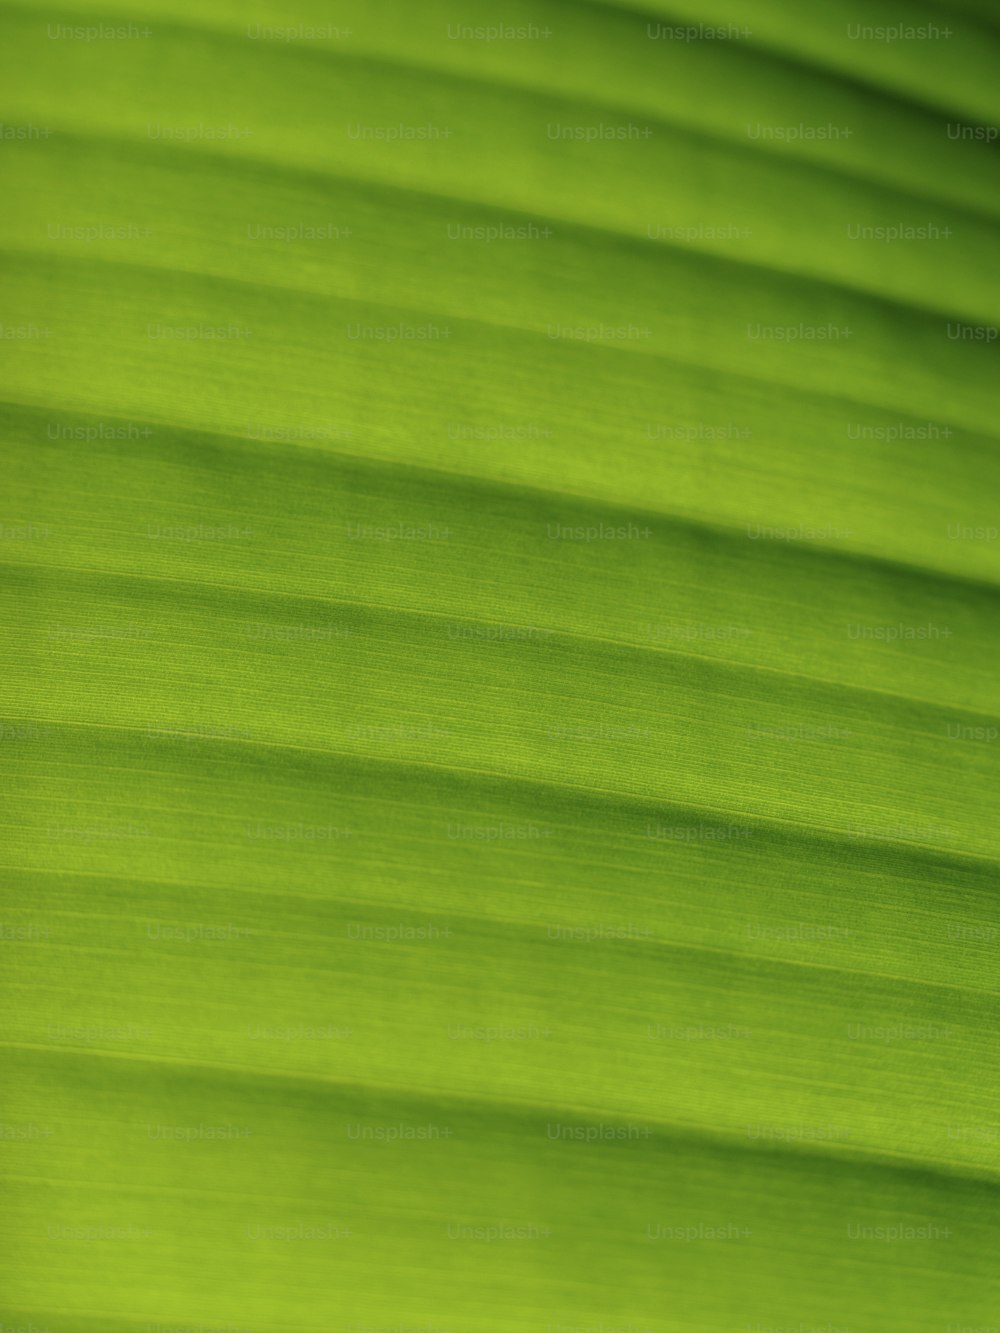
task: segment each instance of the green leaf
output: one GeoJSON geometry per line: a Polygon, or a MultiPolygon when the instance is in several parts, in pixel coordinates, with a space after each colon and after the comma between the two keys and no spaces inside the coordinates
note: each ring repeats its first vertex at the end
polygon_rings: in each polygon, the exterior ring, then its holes
{"type": "Polygon", "coordinates": [[[996,13],[982,1],[854,12],[846,5],[514,3],[343,4],[153,0],[142,11],[64,1],[56,15],[3,5],[0,149],[11,201],[0,217],[5,504],[0,515],[4,777],[2,1219],[0,1330],[509,1333],[958,1332],[996,1323],[998,712],[997,324],[996,13]],[[950,30],[921,38],[851,36],[855,24],[950,30]]]}

